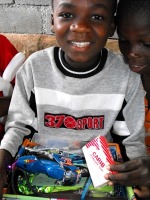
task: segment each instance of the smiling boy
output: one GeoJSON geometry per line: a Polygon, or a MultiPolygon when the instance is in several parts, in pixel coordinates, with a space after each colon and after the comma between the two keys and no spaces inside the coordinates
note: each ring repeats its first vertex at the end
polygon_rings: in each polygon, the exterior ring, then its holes
{"type": "Polygon", "coordinates": [[[1,190],[5,180],[5,170],[6,166],[15,155],[24,137],[30,134],[30,126],[39,132],[34,134],[38,134],[45,138],[49,137],[52,142],[54,137],[58,141],[67,143],[69,148],[80,151],[83,145],[89,141],[100,135],[104,135],[110,142],[112,138],[110,132],[124,138],[123,142],[127,155],[131,159],[145,154],[144,137],[144,129],[143,125],[144,119],[144,95],[141,83],[140,76],[130,71],[128,67],[123,61],[122,56],[113,53],[104,48],[108,37],[113,35],[114,29],[114,12],[116,4],[116,0],[53,0],[53,16],[52,21],[53,25],[52,29],[56,36],[59,47],[53,47],[37,52],[29,57],[17,74],[16,83],[10,107],[6,129],[7,131],[5,136],[1,143],[0,160],[0,184],[1,190]]]}

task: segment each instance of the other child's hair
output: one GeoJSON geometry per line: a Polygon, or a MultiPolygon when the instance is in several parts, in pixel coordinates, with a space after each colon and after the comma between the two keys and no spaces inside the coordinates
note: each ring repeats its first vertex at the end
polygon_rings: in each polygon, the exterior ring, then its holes
{"type": "MultiPolygon", "coordinates": [[[[129,16],[129,17],[137,15],[135,16],[141,16],[141,14],[145,16],[145,15],[150,16],[150,0],[119,0],[118,6],[117,9],[117,20],[118,22],[125,13],[126,18],[127,17],[129,16]]],[[[137,20],[140,20],[138,17],[137,20]]]]}

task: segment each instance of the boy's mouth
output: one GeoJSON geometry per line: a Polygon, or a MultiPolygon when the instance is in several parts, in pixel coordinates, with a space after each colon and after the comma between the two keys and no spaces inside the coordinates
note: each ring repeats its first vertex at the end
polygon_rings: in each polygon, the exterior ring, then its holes
{"type": "Polygon", "coordinates": [[[143,70],[146,66],[147,65],[142,64],[144,65],[135,65],[131,64],[130,67],[131,70],[137,73],[143,70]]]}
{"type": "Polygon", "coordinates": [[[76,47],[86,47],[90,45],[90,42],[73,42],[72,40],[71,44],[76,47]]]}
{"type": "Polygon", "coordinates": [[[131,67],[136,68],[140,68],[146,66],[144,65],[131,65],[131,67]]]}

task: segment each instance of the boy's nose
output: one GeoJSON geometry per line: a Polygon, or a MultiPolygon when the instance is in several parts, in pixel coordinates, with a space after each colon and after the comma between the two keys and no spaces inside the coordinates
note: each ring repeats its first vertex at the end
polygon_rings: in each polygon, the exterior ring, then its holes
{"type": "Polygon", "coordinates": [[[78,33],[82,32],[81,33],[85,32],[89,32],[90,30],[90,25],[89,27],[88,23],[82,22],[75,22],[77,23],[73,23],[70,27],[70,30],[74,32],[80,32],[78,33]]]}
{"type": "Polygon", "coordinates": [[[137,58],[141,57],[141,53],[139,49],[139,47],[130,47],[128,54],[128,57],[132,57],[137,58]]]}

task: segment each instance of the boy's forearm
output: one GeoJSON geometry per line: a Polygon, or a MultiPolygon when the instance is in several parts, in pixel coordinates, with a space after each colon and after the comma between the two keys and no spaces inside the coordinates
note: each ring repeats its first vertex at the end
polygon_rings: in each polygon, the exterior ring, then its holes
{"type": "Polygon", "coordinates": [[[9,96],[7,97],[0,97],[0,117],[2,117],[6,115],[7,115],[10,103],[11,99],[11,97],[9,96]]]}
{"type": "Polygon", "coordinates": [[[9,164],[12,164],[13,160],[13,158],[11,154],[11,153],[6,150],[2,149],[0,149],[0,171],[3,167],[4,168],[6,169],[9,164]]]}
{"type": "Polygon", "coordinates": [[[13,158],[9,152],[3,149],[1,149],[0,152],[0,200],[2,199],[3,193],[3,188],[7,182],[7,173],[6,169],[7,171],[7,166],[11,164],[12,164],[13,160],[13,158]]]}

